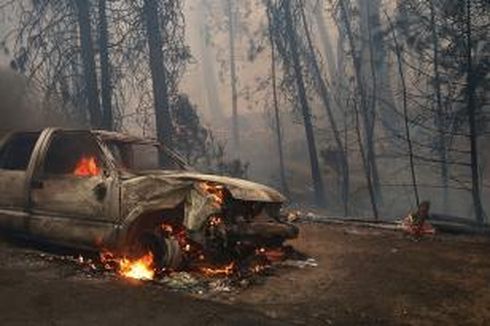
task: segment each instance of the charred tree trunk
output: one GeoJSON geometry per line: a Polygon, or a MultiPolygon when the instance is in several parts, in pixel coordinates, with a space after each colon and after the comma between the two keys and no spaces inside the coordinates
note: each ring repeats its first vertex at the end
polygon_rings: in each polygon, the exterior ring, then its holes
{"type": "Polygon", "coordinates": [[[361,132],[361,127],[359,119],[359,111],[357,107],[357,103],[355,101],[354,105],[355,115],[355,124],[356,128],[355,129],[358,140],[361,157],[367,182],[368,190],[373,214],[376,221],[378,221],[379,217],[378,209],[373,185],[372,186],[371,170],[369,167],[363,142],[361,132]]]}
{"type": "Polygon", "coordinates": [[[476,113],[477,115],[475,96],[475,85],[473,67],[472,38],[471,13],[471,0],[466,0],[466,29],[465,33],[466,38],[467,58],[467,98],[468,116],[470,132],[471,163],[472,185],[472,194],[476,220],[482,225],[485,221],[485,213],[484,213],[481,201],[478,155],[478,138],[476,122],[476,113]]]}
{"type": "Polygon", "coordinates": [[[163,47],[159,19],[159,11],[158,0],[145,0],[143,11],[147,32],[147,39],[149,51],[149,65],[151,73],[155,112],[157,135],[158,139],[161,143],[171,147],[173,143],[173,127],[171,118],[165,66],[164,67],[163,47]]]}
{"type": "Polygon", "coordinates": [[[416,174],[414,162],[414,155],[411,137],[409,123],[407,101],[407,90],[404,72],[402,64],[402,54],[398,42],[395,29],[391,22],[390,18],[387,15],[388,22],[389,22],[392,33],[395,51],[397,59],[398,67],[399,74],[402,86],[403,110],[404,114],[405,132],[408,148],[410,167],[412,183],[416,205],[419,206],[420,200],[418,190],[416,174]]]}
{"type": "Polygon", "coordinates": [[[281,182],[282,190],[287,197],[289,194],[289,189],[287,184],[285,171],[283,149],[283,145],[281,127],[279,111],[278,102],[277,90],[276,73],[276,58],[274,42],[273,35],[273,30],[271,12],[271,5],[270,0],[268,2],[267,9],[268,25],[269,39],[271,50],[271,71],[272,87],[273,95],[274,117],[275,121],[277,146],[279,161],[280,176],[281,182]]]}
{"type": "Polygon", "coordinates": [[[99,40],[98,40],[100,52],[101,83],[102,114],[102,126],[104,129],[111,130],[113,129],[112,96],[112,90],[110,70],[108,35],[108,27],[106,11],[106,7],[107,3],[106,0],[98,0],[99,24],[99,40]]]}
{"type": "MultiPolygon", "coordinates": [[[[381,22],[380,11],[382,5],[380,0],[369,0],[371,1],[358,0],[360,9],[361,26],[363,37],[363,47],[368,49],[369,64],[371,77],[371,106],[372,115],[378,115],[380,123],[390,135],[389,140],[394,146],[398,146],[397,140],[400,135],[399,130],[402,130],[402,126],[397,122],[399,121],[396,108],[396,102],[394,98],[388,65],[388,56],[385,48],[384,39],[385,32],[381,22]]],[[[375,187],[379,188],[379,182],[375,187]]],[[[380,179],[374,177],[375,181],[380,179]]]]}
{"type": "Polygon", "coordinates": [[[441,179],[443,187],[443,208],[445,212],[447,212],[448,206],[448,190],[449,178],[447,150],[445,131],[445,115],[442,103],[441,86],[439,66],[439,43],[436,22],[436,15],[433,0],[429,0],[430,12],[430,23],[432,36],[433,50],[433,58],[434,84],[436,100],[436,125],[438,129],[438,148],[441,164],[441,179]]]}
{"type": "MultiPolygon", "coordinates": [[[[375,0],[367,1],[359,0],[359,5],[361,8],[361,28],[363,36],[361,49],[367,47],[369,60],[369,72],[371,76],[370,84],[371,92],[369,97],[367,93],[368,87],[367,69],[362,68],[360,55],[362,55],[362,51],[357,57],[359,70],[359,76],[363,85],[365,100],[360,101],[365,103],[362,106],[364,121],[368,123],[365,127],[368,155],[368,161],[371,168],[372,181],[377,200],[381,203],[381,189],[377,165],[377,160],[374,146],[376,109],[378,102],[378,95],[377,66],[375,62],[377,51],[373,48],[372,19],[371,7],[373,3],[379,6],[379,2],[375,0]]],[[[382,43],[377,45],[381,47],[382,43]]]]}
{"type": "MultiPolygon", "coordinates": [[[[366,32],[368,40],[367,39],[367,44],[369,55],[369,64],[371,76],[371,91],[369,111],[370,121],[371,119],[369,128],[372,133],[370,137],[373,138],[374,136],[374,125],[376,112],[377,100],[377,68],[375,62],[375,51],[373,47],[373,40],[371,18],[371,7],[370,3],[366,3],[366,16],[367,14],[366,23],[366,32]]],[[[379,189],[379,185],[374,186],[379,189]]]]}
{"type": "MultiPolygon", "coordinates": [[[[352,55],[355,77],[356,77],[358,92],[360,96],[361,106],[361,115],[363,119],[365,139],[366,143],[366,150],[362,149],[362,155],[365,162],[364,167],[366,169],[365,173],[370,194],[373,213],[376,219],[378,218],[378,212],[377,205],[380,194],[376,192],[375,184],[380,182],[373,182],[374,177],[378,176],[376,163],[375,159],[374,144],[371,133],[368,129],[371,124],[368,111],[369,109],[363,82],[360,60],[357,53],[352,32],[345,5],[344,0],[340,0],[339,3],[343,24],[345,28],[352,55]],[[373,171],[377,171],[375,175],[373,175],[373,171]]],[[[364,149],[362,138],[360,138],[360,147],[364,149]]],[[[359,129],[361,124],[356,124],[359,129]]]]}
{"type": "Polygon", "coordinates": [[[94,128],[100,128],[102,123],[99,99],[94,50],[93,45],[90,17],[90,2],[85,0],[76,0],[75,2],[77,10],[77,14],[79,29],[81,52],[85,88],[84,92],[90,118],[91,126],[94,128]]]}
{"type": "Polygon", "coordinates": [[[286,23],[286,32],[288,40],[295,80],[298,94],[298,98],[302,113],[309,154],[311,169],[311,173],[313,181],[315,196],[315,201],[318,206],[325,206],[325,192],[323,183],[320,172],[314,134],[311,118],[311,113],[308,102],[299,55],[298,44],[296,38],[295,26],[293,24],[293,20],[289,1],[285,1],[283,5],[286,23]]]}
{"type": "Polygon", "coordinates": [[[237,83],[235,53],[235,21],[234,0],[226,0],[226,13],[228,17],[228,28],[229,42],[230,64],[230,77],[232,96],[232,134],[234,147],[234,151],[238,154],[240,153],[240,139],[239,135],[238,112],[238,106],[237,83]]]}
{"type": "Polygon", "coordinates": [[[316,85],[320,94],[321,99],[325,108],[327,117],[330,123],[330,125],[335,141],[337,150],[340,156],[341,163],[340,161],[342,179],[341,197],[344,209],[344,216],[348,215],[349,180],[349,170],[348,159],[342,142],[340,133],[338,129],[336,120],[333,113],[329,91],[322,75],[316,56],[309,30],[303,5],[301,1],[301,12],[304,29],[308,47],[309,54],[308,56],[311,63],[314,77],[316,85]]]}

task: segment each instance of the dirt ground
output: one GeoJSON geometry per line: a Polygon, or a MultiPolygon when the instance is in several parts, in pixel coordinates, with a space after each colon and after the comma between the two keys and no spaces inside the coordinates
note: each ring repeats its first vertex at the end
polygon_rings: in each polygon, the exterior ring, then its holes
{"type": "Polygon", "coordinates": [[[310,325],[443,325],[490,325],[490,239],[466,236],[442,235],[416,242],[406,239],[399,232],[361,227],[318,224],[301,224],[301,238],[291,243],[299,250],[317,259],[318,267],[281,267],[274,274],[263,279],[260,284],[212,297],[186,294],[172,291],[160,285],[114,278],[84,277],[70,265],[57,260],[50,261],[42,257],[40,250],[4,241],[0,243],[0,325],[157,325],[283,325],[287,324],[310,325]]]}

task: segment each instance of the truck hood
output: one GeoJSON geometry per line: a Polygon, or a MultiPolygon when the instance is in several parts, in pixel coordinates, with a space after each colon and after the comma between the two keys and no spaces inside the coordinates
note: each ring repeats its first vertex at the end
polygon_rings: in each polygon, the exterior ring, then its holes
{"type": "Polygon", "coordinates": [[[230,192],[235,199],[250,201],[271,202],[283,203],[286,199],[282,194],[272,188],[258,183],[236,178],[199,173],[191,171],[173,171],[159,170],[157,171],[145,171],[132,174],[133,178],[144,177],[148,177],[177,182],[179,181],[186,182],[209,182],[225,186],[230,192]]]}

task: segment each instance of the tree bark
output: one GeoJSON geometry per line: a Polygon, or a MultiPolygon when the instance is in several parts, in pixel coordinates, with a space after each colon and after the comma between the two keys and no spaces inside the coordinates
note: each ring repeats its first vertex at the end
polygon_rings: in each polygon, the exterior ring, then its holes
{"type": "Polygon", "coordinates": [[[342,142],[340,133],[337,126],[337,122],[334,116],[331,103],[329,91],[321,73],[320,67],[318,63],[310,34],[304,10],[303,1],[301,1],[301,12],[304,29],[308,47],[309,54],[308,56],[311,63],[316,85],[321,96],[320,96],[326,112],[335,141],[337,150],[340,156],[341,162],[340,161],[341,166],[342,182],[341,197],[344,210],[344,216],[348,215],[349,180],[349,170],[348,159],[342,142]]]}
{"type": "Polygon", "coordinates": [[[315,201],[318,206],[325,206],[326,202],[324,187],[320,172],[318,159],[312,122],[311,121],[311,113],[308,102],[306,92],[299,55],[295,29],[293,22],[290,5],[291,5],[289,1],[285,1],[283,5],[284,6],[286,23],[286,30],[289,46],[291,53],[291,57],[296,85],[298,93],[298,98],[302,113],[309,154],[311,169],[311,173],[314,187],[315,197],[315,201]]]}
{"type": "Polygon", "coordinates": [[[96,73],[95,56],[93,46],[92,34],[90,20],[90,2],[85,0],[75,0],[79,29],[82,62],[85,88],[84,92],[90,118],[90,123],[93,128],[100,128],[102,123],[99,99],[97,77],[96,73]]]}
{"type": "MultiPolygon", "coordinates": [[[[375,159],[374,145],[371,132],[369,131],[370,121],[368,110],[369,110],[365,91],[362,78],[361,65],[356,49],[352,32],[345,5],[344,0],[339,0],[341,15],[351,50],[354,69],[358,91],[360,95],[361,107],[361,113],[364,125],[364,131],[366,142],[366,148],[365,151],[362,138],[359,138],[359,144],[361,148],[361,153],[363,158],[366,178],[371,199],[372,209],[376,219],[378,218],[378,213],[377,204],[381,194],[376,192],[375,182],[373,181],[374,177],[378,175],[375,159]],[[373,177],[373,171],[377,172],[373,177]]],[[[357,128],[360,128],[360,124],[357,123],[357,128]]],[[[357,112],[356,113],[356,119],[358,119],[357,112]]]]}
{"type": "MultiPolygon", "coordinates": [[[[375,130],[376,109],[378,102],[378,75],[377,66],[374,60],[378,57],[378,53],[383,46],[381,42],[376,45],[378,48],[374,50],[373,41],[372,29],[379,26],[373,27],[371,21],[373,16],[371,6],[376,5],[376,10],[378,10],[379,2],[375,0],[367,1],[359,0],[359,4],[361,8],[361,16],[362,44],[361,49],[367,47],[369,60],[369,70],[371,77],[371,94],[370,99],[367,93],[367,86],[363,86],[365,99],[365,107],[362,108],[364,113],[368,117],[363,119],[369,124],[365,128],[368,150],[369,163],[371,167],[372,180],[378,202],[382,202],[381,193],[381,189],[377,165],[377,161],[374,144],[375,130]]],[[[363,66],[359,62],[361,83],[367,83],[368,79],[366,78],[368,69],[362,69],[363,66]]],[[[379,12],[375,11],[374,16],[379,22],[379,12]]],[[[360,57],[356,58],[360,61],[360,57]]]]}
{"type": "Polygon", "coordinates": [[[277,90],[276,73],[276,58],[274,42],[273,36],[272,17],[270,12],[272,5],[270,0],[268,0],[267,9],[269,39],[271,50],[271,77],[272,81],[273,101],[276,135],[277,146],[279,161],[279,165],[281,184],[282,190],[287,197],[289,194],[289,189],[287,184],[285,171],[283,149],[283,145],[281,127],[279,111],[278,102],[277,90]]]}
{"type": "Polygon", "coordinates": [[[381,4],[381,0],[371,0],[367,1],[361,0],[357,0],[361,9],[361,28],[363,32],[363,38],[364,48],[368,48],[369,53],[365,55],[369,56],[371,79],[372,77],[372,94],[371,107],[372,113],[380,116],[379,120],[391,137],[388,138],[394,146],[398,146],[399,132],[403,128],[399,123],[397,112],[396,103],[393,94],[392,86],[388,64],[388,57],[384,43],[384,28],[381,23],[380,14],[381,4]]]}
{"type": "Polygon", "coordinates": [[[472,36],[471,15],[471,0],[466,0],[466,28],[465,35],[466,33],[467,63],[467,84],[468,116],[470,132],[471,163],[472,185],[472,194],[475,213],[475,217],[478,223],[483,224],[485,221],[485,213],[484,213],[481,201],[478,156],[478,137],[476,123],[476,118],[475,87],[473,77],[473,69],[472,36]]]}
{"type": "Polygon", "coordinates": [[[145,0],[144,3],[143,13],[147,31],[147,39],[149,51],[149,65],[151,73],[155,112],[157,135],[159,141],[167,146],[172,147],[173,143],[173,128],[170,110],[166,73],[164,63],[162,38],[159,21],[159,11],[158,0],[145,0]]]}
{"type": "Polygon", "coordinates": [[[414,155],[411,137],[409,125],[407,98],[407,89],[405,77],[402,64],[402,55],[398,41],[396,35],[395,29],[389,17],[387,15],[388,22],[389,22],[392,33],[397,61],[399,74],[402,86],[403,109],[404,115],[405,131],[408,148],[410,165],[412,184],[415,200],[417,207],[419,206],[420,200],[418,190],[416,174],[414,160],[414,155]]]}
{"type": "Polygon", "coordinates": [[[106,11],[106,7],[107,3],[106,0],[98,0],[99,24],[99,42],[100,56],[101,78],[101,88],[102,110],[102,126],[104,129],[111,130],[113,129],[112,96],[112,91],[109,56],[108,33],[108,27],[106,11]]]}
{"type": "Polygon", "coordinates": [[[354,105],[355,115],[355,123],[356,127],[355,129],[358,140],[360,152],[365,174],[366,179],[367,183],[371,206],[375,221],[379,221],[379,215],[377,203],[373,185],[372,186],[371,170],[369,167],[365,153],[366,153],[362,139],[361,131],[361,127],[359,119],[359,111],[357,107],[357,103],[355,101],[354,105]]]}
{"type": "Polygon", "coordinates": [[[445,116],[442,103],[441,87],[439,65],[439,43],[436,22],[436,15],[433,0],[429,0],[430,14],[430,22],[433,47],[433,58],[434,84],[436,99],[436,124],[438,131],[438,148],[441,164],[441,179],[443,187],[443,209],[447,214],[448,204],[448,193],[449,175],[447,159],[447,149],[445,131],[445,116]]]}

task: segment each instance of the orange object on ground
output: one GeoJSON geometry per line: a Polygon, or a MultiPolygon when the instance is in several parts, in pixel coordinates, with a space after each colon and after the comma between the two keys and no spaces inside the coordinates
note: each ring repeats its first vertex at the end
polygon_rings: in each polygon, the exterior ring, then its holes
{"type": "Polygon", "coordinates": [[[402,222],[402,228],[404,232],[410,235],[419,237],[425,235],[434,235],[435,233],[435,228],[428,222],[424,220],[425,221],[417,221],[417,219],[411,214],[409,214],[402,222]]]}

